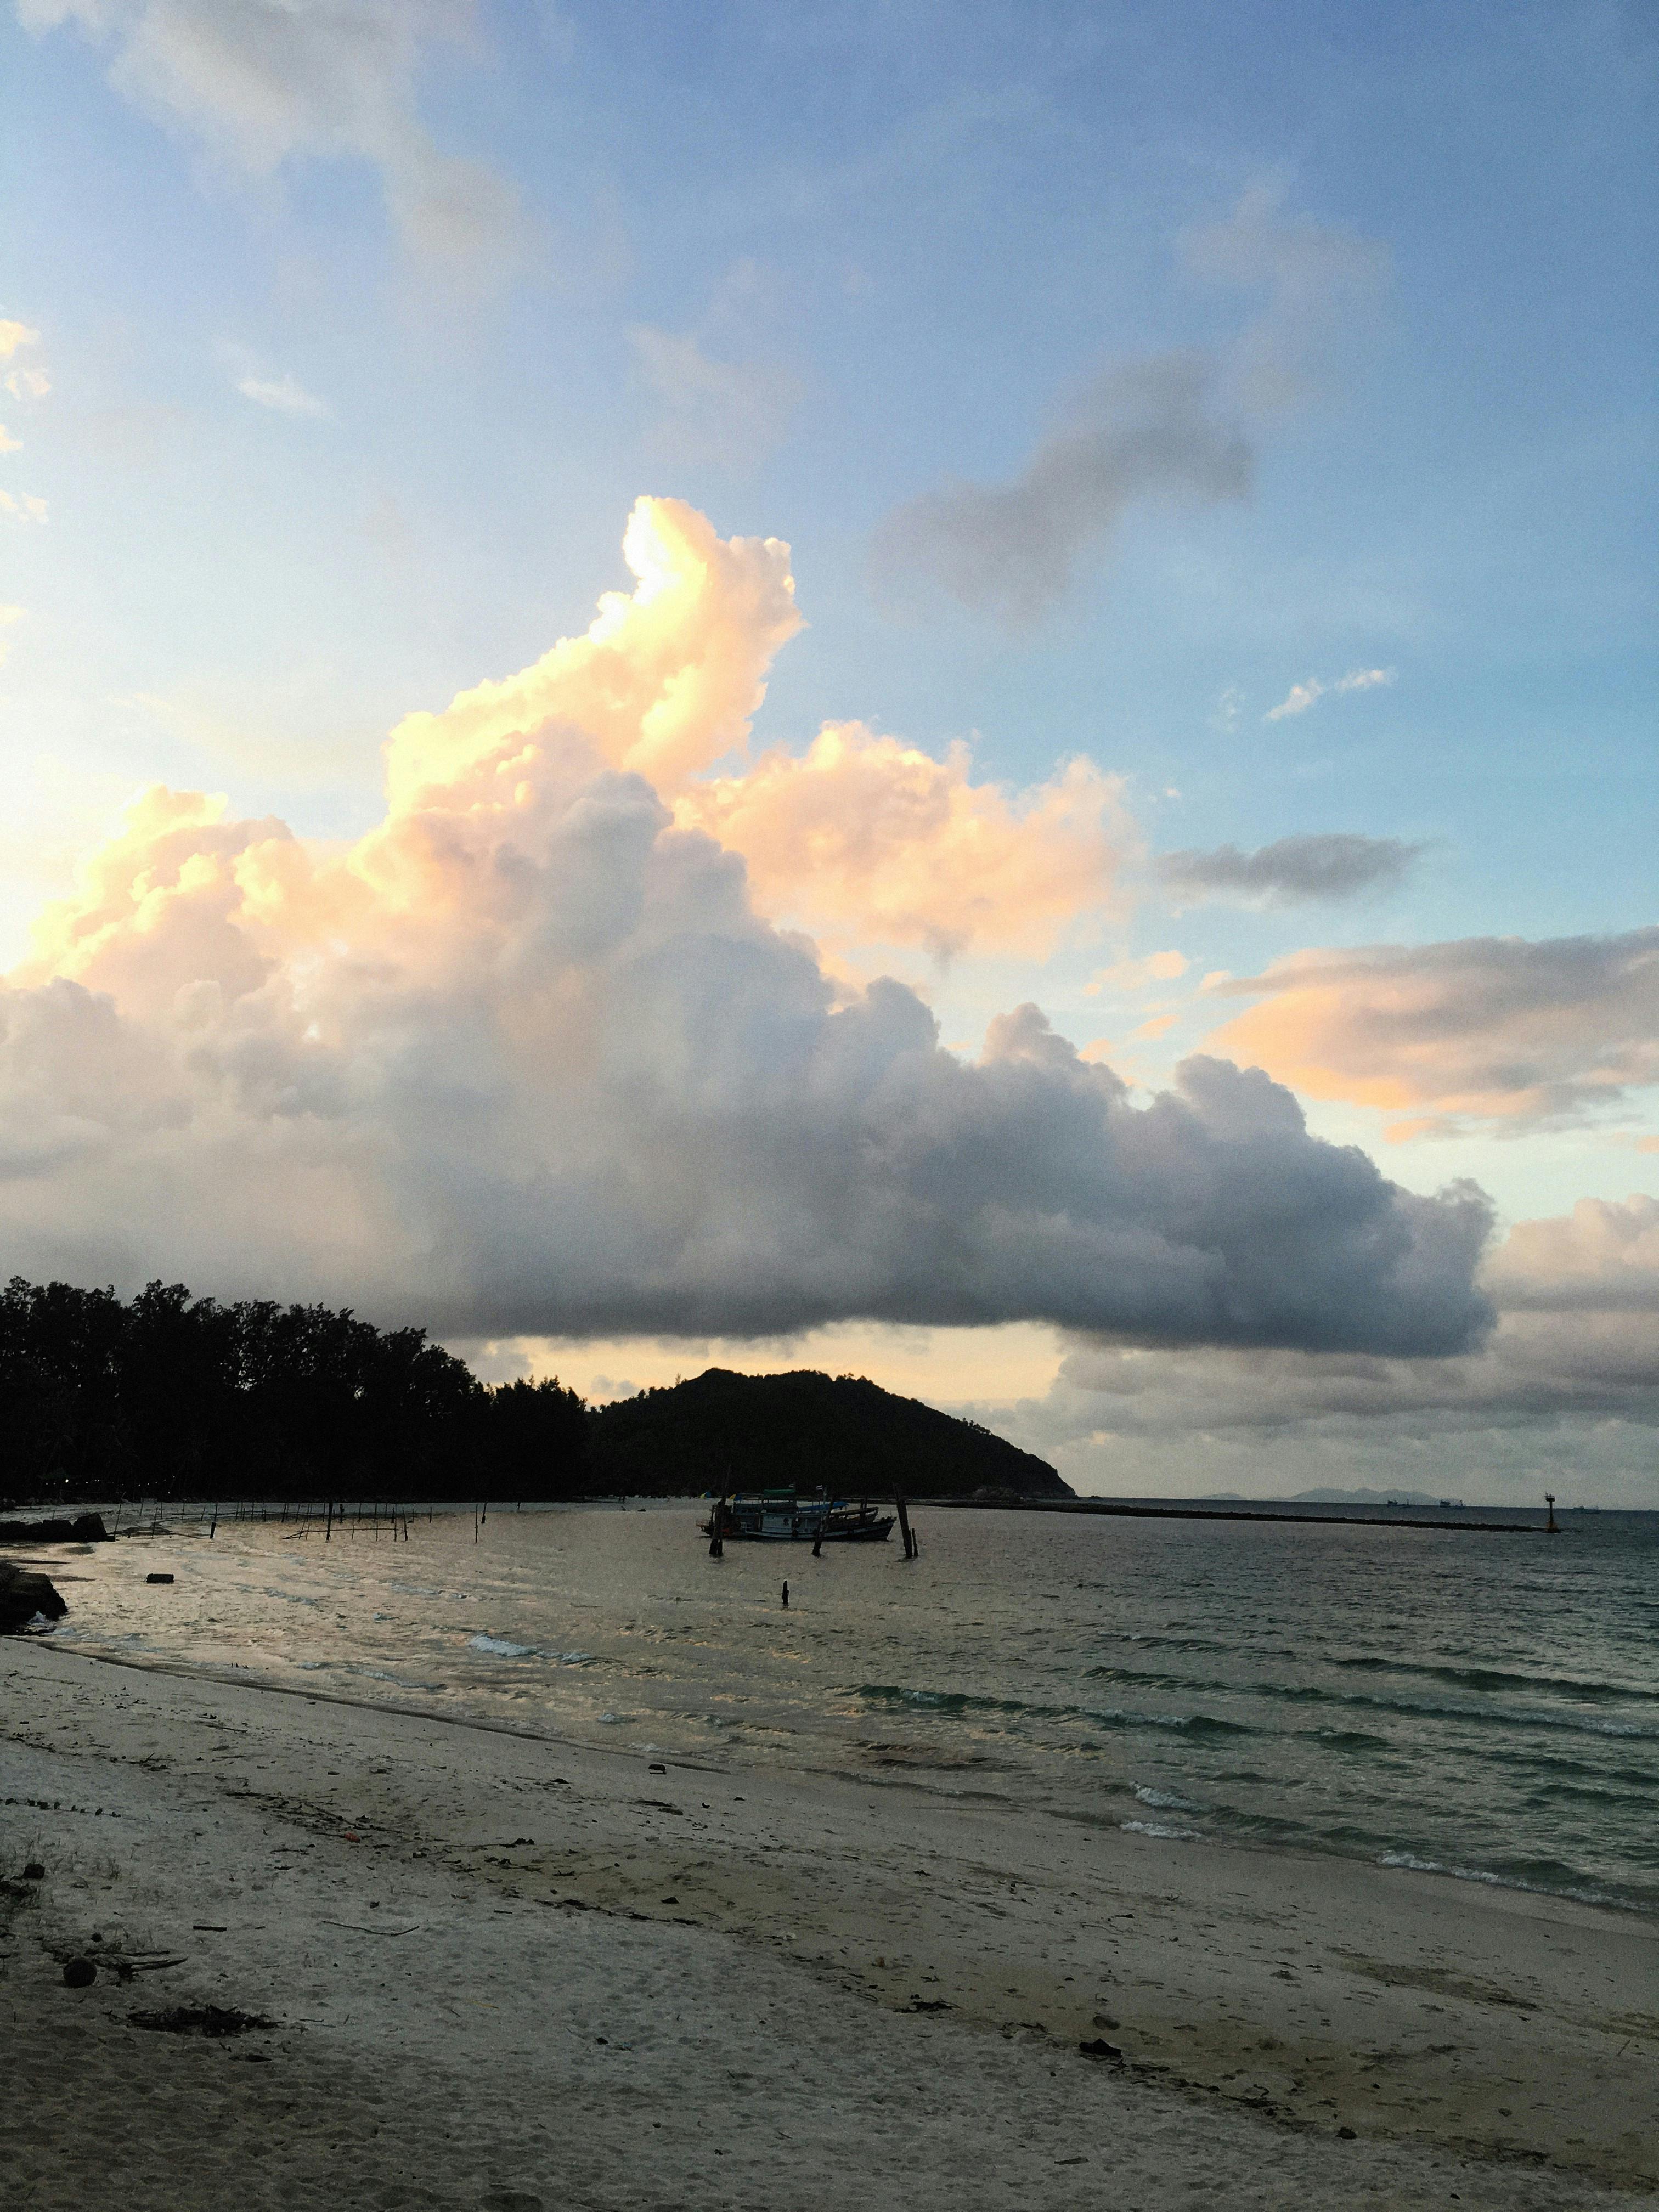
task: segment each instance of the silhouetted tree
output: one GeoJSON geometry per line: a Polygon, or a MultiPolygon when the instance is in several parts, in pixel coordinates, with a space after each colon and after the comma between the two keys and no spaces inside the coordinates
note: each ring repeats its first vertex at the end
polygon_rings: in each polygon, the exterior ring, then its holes
{"type": "Polygon", "coordinates": [[[463,1363],[413,1328],[383,1333],[346,1310],[253,1301],[225,1305],[156,1281],[125,1304],[112,1291],[14,1279],[0,1296],[0,1492],[32,1499],[89,1492],[232,1497],[287,1492],[338,1495],[566,1497],[580,1493],[586,1442],[582,1401],[554,1382],[486,1389],[463,1363]]]}

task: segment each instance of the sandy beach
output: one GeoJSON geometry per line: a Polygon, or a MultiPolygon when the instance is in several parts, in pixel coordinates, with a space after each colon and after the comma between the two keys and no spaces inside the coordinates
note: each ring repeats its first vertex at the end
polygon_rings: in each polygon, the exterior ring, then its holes
{"type": "Polygon", "coordinates": [[[1658,2187],[1659,1930],[1643,1919],[1395,1869],[1205,1847],[1043,1817],[899,1777],[872,1779],[653,1762],[493,1726],[268,1688],[165,1665],[117,1663],[34,1639],[0,1651],[6,2203],[22,2209],[412,2204],[528,2212],[535,2207],[1207,2206],[1593,2206],[1650,2197],[1658,2187]],[[274,2026],[220,2039],[137,2026],[135,2014],[210,2004],[263,2016],[274,2026]],[[104,1960],[89,1987],[65,1986],[64,1961],[104,1960]]]}

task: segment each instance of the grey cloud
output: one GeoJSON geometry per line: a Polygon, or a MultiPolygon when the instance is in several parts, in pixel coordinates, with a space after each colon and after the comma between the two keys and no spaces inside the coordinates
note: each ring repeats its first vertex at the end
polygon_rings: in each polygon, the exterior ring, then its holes
{"type": "Polygon", "coordinates": [[[760,360],[730,361],[709,354],[695,331],[673,332],[647,325],[635,325],[628,333],[639,379],[660,403],[662,441],[675,458],[693,463],[756,464],[781,444],[804,392],[800,379],[781,363],[760,360]]]}
{"type": "MultiPolygon", "coordinates": [[[[943,1050],[929,1009],[890,980],[843,1003],[804,941],[787,939],[754,915],[740,863],[704,837],[675,831],[650,788],[547,738],[545,810],[512,836],[460,811],[420,830],[441,876],[374,943],[307,954],[289,971],[232,957],[221,911],[179,902],[122,1008],[71,981],[0,990],[0,1265],[131,1283],[161,1273],[211,1291],[328,1297],[382,1319],[419,1319],[447,1336],[773,1334],[847,1317],[938,1323],[1037,1318],[1142,1342],[1276,1346],[1407,1356],[1457,1353],[1481,1338],[1491,1309],[1474,1279],[1491,1214],[1472,1185],[1426,1199],[1392,1185],[1362,1153],[1310,1137],[1294,1098],[1265,1077],[1210,1058],[1187,1061],[1175,1089],[1139,1109],[1109,1070],[1083,1063],[1030,1006],[1002,1018],[976,1065],[943,1050]]],[[[208,831],[228,855],[273,824],[208,831]]]]}
{"type": "Polygon", "coordinates": [[[1249,447],[1239,432],[1218,419],[1212,406],[1212,364],[1199,354],[1174,354],[1111,370],[1097,382],[1072,422],[1041,443],[1018,477],[1003,484],[951,483],[909,502],[890,516],[878,537],[874,556],[877,580],[890,596],[916,579],[940,586],[968,609],[1018,626],[1036,620],[1064,594],[1084,551],[1110,536],[1125,508],[1136,501],[1174,498],[1202,505],[1244,498],[1251,488],[1253,465],[1249,447]]]}
{"type": "Polygon", "coordinates": [[[1369,325],[1392,274],[1392,258],[1387,245],[1285,211],[1288,182],[1277,177],[1252,184],[1221,222],[1190,228],[1179,240],[1180,257],[1189,273],[1211,283],[1255,293],[1262,297],[1261,311],[1235,341],[1228,378],[1244,406],[1262,416],[1300,403],[1329,379],[1338,357],[1369,325]]]}
{"type": "Polygon", "coordinates": [[[1343,899],[1401,883],[1422,851],[1423,846],[1390,838],[1375,838],[1346,832],[1294,836],[1249,852],[1230,844],[1210,850],[1182,849],[1161,855],[1156,865],[1160,879],[1178,902],[1192,904],[1212,898],[1273,907],[1343,899]]]}
{"type": "Polygon", "coordinates": [[[1621,1203],[1583,1200],[1569,1216],[1517,1224],[1491,1256],[1481,1279],[1499,1310],[1498,1327],[1479,1347],[1452,1359],[1392,1358],[1362,1353],[1316,1355],[1291,1347],[1188,1346],[1149,1354],[1076,1338],[1046,1398],[976,1412],[1090,1486],[1192,1489],[1239,1483],[1254,1494],[1289,1494],[1303,1480],[1381,1480],[1449,1494],[1503,1495],[1553,1482],[1577,1496],[1595,1489],[1630,1504],[1659,1504],[1653,1433],[1659,1426],[1659,1200],[1638,1194],[1621,1203]]]}
{"type": "Polygon", "coordinates": [[[1084,554],[1109,538],[1132,502],[1163,499],[1206,506],[1247,497],[1253,484],[1253,450],[1232,416],[1266,420],[1299,402],[1322,383],[1387,284],[1392,264],[1386,246],[1285,211],[1285,181],[1269,179],[1249,186],[1224,219],[1183,232],[1178,251],[1188,272],[1206,283],[1257,295],[1261,308],[1217,357],[1188,350],[1115,367],[1099,378],[1065,424],[1039,443],[1021,471],[1005,483],[950,483],[899,507],[878,532],[872,557],[874,579],[885,599],[902,602],[919,583],[940,588],[969,610],[1016,627],[1035,622],[1063,596],[1084,554]]]}
{"type": "Polygon", "coordinates": [[[74,20],[90,36],[115,41],[111,81],[137,104],[184,121],[227,165],[253,175],[270,174],[295,155],[362,159],[378,171],[387,210],[410,246],[471,279],[498,274],[521,250],[521,216],[511,188],[485,166],[441,153],[416,112],[419,71],[434,46],[465,46],[476,34],[474,0],[328,0],[328,5],[292,5],[289,0],[19,0],[24,26],[42,32],[74,20]]]}

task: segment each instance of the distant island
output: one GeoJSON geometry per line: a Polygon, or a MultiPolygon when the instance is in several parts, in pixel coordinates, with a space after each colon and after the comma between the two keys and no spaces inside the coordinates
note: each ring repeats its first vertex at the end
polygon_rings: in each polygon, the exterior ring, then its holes
{"type": "Polygon", "coordinates": [[[1299,1504],[1343,1504],[1371,1506],[1390,1504],[1431,1507],[1445,1504],[1461,1506],[1464,1501],[1402,1487],[1388,1489],[1317,1487],[1297,1493],[1287,1502],[1299,1504]]]}
{"type": "Polygon", "coordinates": [[[805,1370],[757,1376],[713,1367],[697,1377],[613,1402],[589,1413],[590,1480],[605,1494],[679,1494],[772,1486],[887,1495],[896,1490],[920,1498],[988,1492],[1064,1498],[1074,1495],[1053,1467],[976,1425],[885,1390],[866,1378],[805,1370]]]}
{"type": "Polygon", "coordinates": [[[857,1377],[807,1372],[756,1377],[715,1368],[692,1380],[594,1408],[554,1378],[488,1385],[419,1328],[382,1332],[349,1311],[253,1300],[225,1304],[157,1281],[125,1302],[112,1291],[13,1279],[0,1294],[0,1505],[95,1498],[495,1498],[537,1502],[629,1494],[696,1494],[731,1484],[928,1497],[983,1493],[1066,1498],[1073,1494],[1053,1468],[984,1430],[857,1377]]]}

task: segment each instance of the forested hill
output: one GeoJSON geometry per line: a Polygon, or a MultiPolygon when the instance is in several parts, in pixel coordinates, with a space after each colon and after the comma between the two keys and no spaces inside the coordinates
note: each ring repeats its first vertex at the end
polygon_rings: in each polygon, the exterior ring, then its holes
{"type": "Polygon", "coordinates": [[[984,1488],[1061,1498],[1073,1493],[1052,1467],[979,1426],[885,1390],[866,1379],[806,1371],[754,1376],[713,1367],[694,1379],[609,1404],[589,1414],[590,1484],[599,1492],[678,1495],[738,1487],[823,1488],[838,1494],[963,1495],[984,1488]]]}

